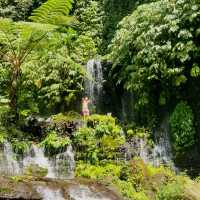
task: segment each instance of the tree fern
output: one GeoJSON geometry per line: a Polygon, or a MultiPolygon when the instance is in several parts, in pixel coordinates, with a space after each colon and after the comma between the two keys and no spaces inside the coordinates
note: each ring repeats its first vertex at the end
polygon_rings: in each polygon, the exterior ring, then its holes
{"type": "Polygon", "coordinates": [[[32,15],[29,19],[35,22],[43,23],[47,24],[63,25],[67,25],[73,21],[74,19],[74,18],[69,16],[69,13],[72,7],[73,0],[47,0],[47,2],[46,2],[40,6],[40,7],[33,11],[32,15]]]}
{"type": "Polygon", "coordinates": [[[47,41],[48,35],[56,29],[56,26],[51,25],[47,24],[34,23],[20,22],[14,22],[9,19],[0,19],[0,62],[2,63],[4,62],[10,66],[11,71],[9,88],[9,92],[10,106],[11,110],[15,115],[17,121],[18,117],[18,97],[19,85],[21,77],[21,69],[22,65],[26,62],[28,58],[31,58],[32,53],[37,49],[42,49],[49,45],[47,41]]]}

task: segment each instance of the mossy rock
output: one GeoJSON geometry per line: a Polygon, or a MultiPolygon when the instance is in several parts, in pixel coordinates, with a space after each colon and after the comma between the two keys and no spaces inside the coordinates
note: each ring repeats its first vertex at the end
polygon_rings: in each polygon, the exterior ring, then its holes
{"type": "Polygon", "coordinates": [[[28,176],[41,177],[45,177],[47,175],[48,171],[48,169],[38,166],[40,165],[34,164],[33,164],[29,165],[29,166],[25,168],[24,174],[28,176]]]}
{"type": "Polygon", "coordinates": [[[3,194],[8,193],[12,191],[11,188],[5,187],[0,187],[0,194],[3,194]]]}

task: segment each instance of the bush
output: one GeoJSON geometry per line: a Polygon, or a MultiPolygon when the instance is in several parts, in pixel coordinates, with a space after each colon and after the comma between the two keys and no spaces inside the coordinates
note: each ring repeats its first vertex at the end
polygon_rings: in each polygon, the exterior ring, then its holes
{"type": "Polygon", "coordinates": [[[30,148],[31,144],[31,142],[29,141],[20,141],[16,139],[13,139],[12,142],[13,151],[18,154],[24,154],[28,152],[30,148]]]}
{"type": "Polygon", "coordinates": [[[120,166],[113,164],[108,164],[101,166],[97,166],[83,163],[79,163],[76,168],[76,176],[79,177],[84,177],[93,179],[98,180],[105,181],[106,179],[106,178],[110,177],[110,179],[108,180],[115,178],[113,177],[118,177],[120,176],[121,166],[120,166]]]}
{"type": "Polygon", "coordinates": [[[66,148],[71,142],[71,140],[67,137],[59,137],[56,132],[52,131],[53,132],[50,132],[47,136],[40,144],[43,148],[44,147],[46,153],[50,155],[51,155],[61,152],[66,149],[66,148]]]}
{"type": "Polygon", "coordinates": [[[88,117],[87,118],[87,125],[90,127],[95,128],[98,124],[102,123],[111,125],[115,125],[116,123],[116,121],[114,117],[107,115],[101,115],[96,114],[92,115],[88,117]]]}
{"type": "Polygon", "coordinates": [[[175,150],[178,154],[186,152],[188,148],[194,145],[194,138],[195,132],[194,128],[193,123],[194,118],[193,113],[190,107],[184,102],[179,102],[181,103],[178,103],[173,112],[170,118],[171,135],[172,135],[173,142],[173,146],[175,150]]]}
{"type": "Polygon", "coordinates": [[[118,152],[119,147],[125,143],[125,139],[121,131],[122,131],[121,127],[116,124],[115,125],[115,120],[114,118],[110,116],[98,115],[93,115],[89,117],[88,116],[87,121],[88,127],[84,127],[77,130],[74,136],[74,145],[76,146],[77,150],[78,159],[84,160],[94,164],[97,163],[102,160],[107,159],[113,159],[118,157],[119,151],[118,152]]]}
{"type": "Polygon", "coordinates": [[[64,122],[71,121],[79,119],[81,119],[81,115],[78,113],[71,111],[65,114],[61,113],[60,113],[56,115],[53,115],[52,118],[55,124],[56,123],[60,123],[64,122]]]}
{"type": "MultiPolygon", "coordinates": [[[[127,165],[126,164],[118,163],[117,164],[113,163],[105,163],[97,166],[95,165],[86,164],[82,162],[79,162],[76,168],[76,176],[79,177],[83,177],[92,179],[97,180],[109,185],[113,186],[126,198],[133,200],[149,200],[144,191],[139,189],[139,188],[134,186],[137,185],[133,183],[134,178],[132,177],[143,177],[144,179],[144,174],[142,170],[136,171],[132,170],[132,165],[131,163],[127,165]]],[[[142,164],[138,162],[140,161],[136,161],[138,164],[138,166],[142,164]]]]}
{"type": "Polygon", "coordinates": [[[84,160],[94,164],[98,162],[99,160],[97,156],[97,155],[99,152],[95,135],[95,133],[94,129],[85,127],[83,127],[76,131],[75,133],[73,142],[76,147],[76,154],[77,160],[84,160]]]}
{"type": "Polygon", "coordinates": [[[184,181],[182,179],[178,179],[171,183],[168,183],[168,184],[162,187],[157,196],[157,200],[182,200],[186,199],[184,197],[183,187],[184,181]]]}

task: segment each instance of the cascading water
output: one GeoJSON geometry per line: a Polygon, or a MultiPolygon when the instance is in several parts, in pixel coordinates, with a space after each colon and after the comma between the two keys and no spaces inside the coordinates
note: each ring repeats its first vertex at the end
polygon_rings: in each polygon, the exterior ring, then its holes
{"type": "Polygon", "coordinates": [[[111,200],[110,198],[100,192],[94,191],[91,190],[88,186],[82,185],[75,185],[77,186],[72,186],[69,190],[69,194],[72,199],[77,200],[111,200]]]}
{"type": "Polygon", "coordinates": [[[154,132],[155,144],[154,148],[148,153],[147,147],[146,149],[145,146],[144,142],[141,149],[141,151],[140,155],[146,163],[147,162],[151,163],[155,166],[160,166],[161,164],[170,166],[171,168],[175,169],[172,156],[172,150],[170,140],[168,133],[169,133],[169,129],[167,121],[169,121],[165,117],[161,123],[160,128],[158,129],[154,132]]]}
{"type": "Polygon", "coordinates": [[[136,136],[126,143],[125,148],[126,149],[125,158],[131,159],[133,157],[140,157],[146,163],[150,163],[154,165],[155,166],[166,165],[177,171],[178,170],[175,166],[173,161],[172,150],[169,135],[168,136],[169,131],[168,122],[167,118],[164,118],[160,126],[160,128],[154,131],[154,144],[153,148],[152,146],[148,144],[148,138],[136,136]]]}
{"type": "Polygon", "coordinates": [[[40,194],[43,199],[44,200],[65,200],[65,199],[62,194],[60,190],[54,190],[47,187],[42,186],[38,186],[37,189],[36,189],[39,194],[40,194]]]}
{"type": "Polygon", "coordinates": [[[86,66],[87,75],[88,75],[87,79],[85,81],[85,95],[88,96],[91,102],[92,107],[93,106],[92,110],[94,110],[94,106],[95,108],[95,109],[98,113],[98,107],[100,103],[101,94],[103,86],[103,75],[101,62],[98,60],[96,60],[92,59],[94,60],[89,60],[86,66]]]}
{"type": "Polygon", "coordinates": [[[56,177],[60,179],[70,179],[74,178],[74,172],[75,166],[74,153],[71,145],[69,145],[66,151],[62,153],[56,155],[55,158],[52,159],[54,160],[50,160],[53,162],[54,170],[55,168],[56,177]]]}
{"type": "Polygon", "coordinates": [[[0,173],[2,174],[11,176],[16,175],[22,175],[26,170],[28,166],[35,165],[44,168],[48,170],[47,176],[46,177],[50,178],[69,179],[74,177],[74,171],[75,165],[74,154],[71,146],[69,145],[66,151],[62,153],[60,153],[55,156],[50,158],[46,157],[43,148],[42,148],[35,144],[32,145],[29,152],[25,155],[24,154],[23,158],[17,159],[17,155],[13,151],[12,146],[9,142],[5,142],[2,149],[1,148],[0,167],[0,173]]]}
{"type": "Polygon", "coordinates": [[[5,141],[3,145],[2,154],[1,152],[0,167],[0,172],[3,174],[8,175],[12,175],[21,174],[22,170],[21,171],[20,165],[17,161],[17,159],[16,155],[13,151],[12,146],[9,142],[5,141]]]}
{"type": "Polygon", "coordinates": [[[155,146],[153,150],[153,162],[154,166],[158,166],[161,164],[170,165],[171,167],[175,169],[175,167],[172,158],[172,150],[170,140],[168,133],[169,133],[169,129],[167,121],[168,121],[166,117],[162,122],[160,128],[160,130],[155,131],[154,135],[155,137],[155,146]]]}
{"type": "Polygon", "coordinates": [[[44,154],[44,150],[36,145],[34,144],[33,144],[30,151],[28,155],[24,157],[23,162],[23,167],[27,167],[31,165],[31,164],[35,164],[39,166],[39,167],[46,168],[48,171],[47,177],[52,178],[56,178],[55,172],[52,165],[51,164],[49,160],[44,154]]]}
{"type": "Polygon", "coordinates": [[[146,164],[147,163],[149,162],[149,153],[147,148],[146,147],[146,142],[142,139],[140,139],[139,142],[139,146],[140,150],[139,155],[143,160],[146,164]]]}

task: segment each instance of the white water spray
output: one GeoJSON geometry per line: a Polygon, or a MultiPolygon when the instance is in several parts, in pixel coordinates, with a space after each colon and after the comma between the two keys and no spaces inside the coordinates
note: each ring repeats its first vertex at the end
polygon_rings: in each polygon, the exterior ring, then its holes
{"type": "Polygon", "coordinates": [[[96,191],[92,191],[88,186],[80,185],[76,185],[78,186],[74,186],[69,189],[69,193],[71,198],[75,200],[111,200],[111,199],[107,197],[102,193],[96,191]]]}
{"type": "Polygon", "coordinates": [[[103,75],[101,62],[98,60],[96,60],[92,59],[94,60],[89,60],[86,66],[86,69],[88,77],[85,81],[85,95],[89,97],[94,107],[94,102],[96,105],[97,106],[100,101],[101,93],[102,93],[103,83],[103,75]]]}
{"type": "Polygon", "coordinates": [[[38,186],[37,189],[36,189],[39,194],[40,194],[43,199],[44,200],[65,200],[65,199],[62,194],[60,190],[54,190],[47,187],[42,186],[38,186]]]}
{"type": "Polygon", "coordinates": [[[52,165],[51,164],[48,158],[46,157],[45,157],[44,153],[44,149],[34,144],[33,144],[30,152],[23,160],[23,166],[26,167],[30,166],[31,164],[35,164],[39,166],[39,167],[46,168],[48,171],[47,177],[52,178],[56,178],[55,172],[52,165]]]}
{"type": "Polygon", "coordinates": [[[30,151],[23,157],[19,157],[17,160],[17,154],[14,153],[11,143],[10,143],[6,141],[0,150],[0,173],[8,176],[21,175],[25,172],[28,167],[32,165],[47,169],[48,171],[47,175],[46,177],[50,178],[69,179],[74,178],[74,175],[75,163],[73,150],[71,145],[68,146],[65,152],[57,154],[58,155],[53,156],[50,158],[46,156],[45,157],[44,149],[39,146],[35,144],[34,144],[30,147],[30,151]]]}
{"type": "Polygon", "coordinates": [[[18,175],[22,173],[22,171],[20,167],[20,165],[17,161],[17,159],[16,155],[13,151],[12,146],[9,142],[5,141],[3,147],[3,159],[5,159],[1,161],[0,166],[1,166],[0,168],[1,172],[7,175],[18,175]]]}

